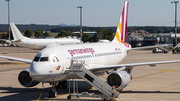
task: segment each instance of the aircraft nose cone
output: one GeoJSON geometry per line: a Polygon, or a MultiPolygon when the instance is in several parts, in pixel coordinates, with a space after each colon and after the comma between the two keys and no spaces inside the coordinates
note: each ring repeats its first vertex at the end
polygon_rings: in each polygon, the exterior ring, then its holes
{"type": "Polygon", "coordinates": [[[43,67],[45,67],[40,64],[34,62],[32,63],[31,63],[29,71],[30,75],[34,80],[39,81],[43,81],[47,79],[48,77],[47,73],[46,75],[45,73],[46,73],[43,68],[43,67]]]}
{"type": "Polygon", "coordinates": [[[30,75],[39,75],[40,74],[40,70],[38,68],[37,63],[33,63],[35,62],[31,63],[29,71],[30,73],[30,75]]]}

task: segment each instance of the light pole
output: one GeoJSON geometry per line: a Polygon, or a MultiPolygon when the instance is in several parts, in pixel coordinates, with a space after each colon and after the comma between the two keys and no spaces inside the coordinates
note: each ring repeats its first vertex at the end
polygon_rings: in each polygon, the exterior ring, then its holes
{"type": "Polygon", "coordinates": [[[179,1],[177,1],[173,0],[175,1],[171,2],[173,4],[174,2],[175,6],[175,45],[177,45],[177,3],[179,3],[179,1]]]}
{"type": "Polygon", "coordinates": [[[4,0],[8,2],[8,22],[9,28],[8,30],[9,38],[7,39],[11,40],[10,33],[10,15],[9,2],[11,0],[4,0]]]}
{"type": "Polygon", "coordinates": [[[77,8],[80,8],[80,36],[82,42],[82,6],[78,6],[77,8]]]}

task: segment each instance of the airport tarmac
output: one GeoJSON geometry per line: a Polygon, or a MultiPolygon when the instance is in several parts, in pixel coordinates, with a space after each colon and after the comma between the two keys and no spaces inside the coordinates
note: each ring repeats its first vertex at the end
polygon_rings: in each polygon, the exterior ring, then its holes
{"type": "MultiPolygon", "coordinates": [[[[180,91],[180,63],[174,63],[172,64],[162,64],[155,66],[157,67],[144,66],[134,67],[133,71],[132,72],[132,76],[133,78],[130,84],[122,91],[121,92],[117,101],[179,101],[180,91]]],[[[51,90],[51,86],[49,84],[45,84],[43,90],[42,84],[40,84],[34,87],[28,88],[23,87],[19,84],[18,79],[18,75],[21,70],[29,68],[29,65],[21,63],[21,62],[12,61],[4,59],[0,59],[0,101],[12,100],[13,101],[34,101],[39,99],[39,97],[41,101],[46,100],[51,100],[55,101],[62,100],[66,100],[66,98],[68,94],[68,89],[58,89],[58,94],[57,98],[49,98],[47,97],[50,90],[51,90]]],[[[122,62],[123,64],[130,63],[148,62],[157,61],[176,60],[180,59],[180,54],[172,54],[171,52],[167,54],[160,53],[158,54],[152,54],[152,50],[140,50],[136,51],[130,51],[128,55],[122,62]]],[[[36,54],[39,50],[33,50],[25,48],[11,47],[0,47],[0,55],[10,56],[24,58],[29,59],[33,59],[36,54]]],[[[87,91],[91,92],[93,91],[91,87],[87,83],[82,80],[78,80],[78,86],[80,87],[79,92],[83,91],[87,91]]],[[[83,98],[79,97],[81,98],[71,98],[75,101],[83,101],[100,100],[102,99],[96,98],[83,98]]],[[[105,75],[100,77],[104,79],[107,76],[108,75],[105,75]]]]}

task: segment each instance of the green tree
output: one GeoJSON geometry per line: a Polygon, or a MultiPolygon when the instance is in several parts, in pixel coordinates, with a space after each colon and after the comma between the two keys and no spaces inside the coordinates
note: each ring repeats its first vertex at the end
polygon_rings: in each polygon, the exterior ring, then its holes
{"type": "Polygon", "coordinates": [[[24,32],[24,35],[27,37],[31,37],[33,34],[32,30],[28,29],[24,32]]]}
{"type": "Polygon", "coordinates": [[[97,29],[95,36],[96,34],[97,40],[101,39],[104,39],[104,33],[103,35],[104,31],[105,30],[100,29],[98,31],[97,29]]]}
{"type": "MultiPolygon", "coordinates": [[[[7,30],[7,33],[1,33],[0,35],[0,39],[8,39],[9,37],[9,32],[7,30]]],[[[11,29],[10,31],[10,36],[11,38],[9,39],[13,40],[14,39],[12,33],[11,29]]]]}
{"type": "Polygon", "coordinates": [[[61,30],[61,32],[55,37],[59,37],[72,36],[76,36],[72,33],[70,32],[72,31],[69,31],[61,30]]]}
{"type": "Polygon", "coordinates": [[[114,37],[113,33],[111,33],[113,32],[109,30],[105,30],[103,33],[103,39],[106,39],[111,41],[114,37]]]}
{"type": "Polygon", "coordinates": [[[98,42],[99,40],[98,35],[97,37],[97,33],[95,33],[94,36],[91,37],[90,42],[98,42]]]}
{"type": "Polygon", "coordinates": [[[0,35],[0,39],[7,39],[8,38],[8,34],[6,33],[1,33],[0,35]]]}
{"type": "Polygon", "coordinates": [[[47,31],[42,35],[45,37],[50,37],[50,35],[47,31]]]}
{"type": "Polygon", "coordinates": [[[66,31],[68,37],[69,36],[76,36],[70,31],[66,31]]]}
{"type": "Polygon", "coordinates": [[[111,41],[114,37],[113,33],[111,33],[113,32],[108,29],[106,29],[104,30],[100,29],[96,31],[96,34],[95,34],[98,40],[101,39],[106,39],[111,41]]]}
{"type": "Polygon", "coordinates": [[[63,37],[67,36],[66,33],[66,31],[65,30],[61,30],[61,32],[56,36],[59,37],[63,37]]]}
{"type": "Polygon", "coordinates": [[[39,29],[35,31],[35,37],[38,38],[43,36],[43,31],[40,29],[39,29]]]}
{"type": "Polygon", "coordinates": [[[90,41],[91,37],[91,35],[87,33],[82,33],[82,41],[85,42],[90,41]]]}

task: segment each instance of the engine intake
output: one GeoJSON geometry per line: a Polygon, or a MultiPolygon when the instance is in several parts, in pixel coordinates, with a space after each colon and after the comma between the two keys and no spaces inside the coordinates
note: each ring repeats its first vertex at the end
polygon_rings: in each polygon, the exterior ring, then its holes
{"type": "Polygon", "coordinates": [[[107,77],[107,81],[110,86],[115,86],[117,90],[121,90],[127,86],[130,82],[130,75],[125,71],[114,71],[107,77]]]}
{"type": "Polygon", "coordinates": [[[19,73],[18,79],[20,84],[25,87],[32,87],[37,85],[38,83],[39,85],[39,82],[32,79],[29,74],[29,70],[27,69],[22,71],[19,73]]]}

